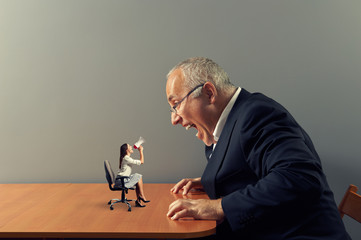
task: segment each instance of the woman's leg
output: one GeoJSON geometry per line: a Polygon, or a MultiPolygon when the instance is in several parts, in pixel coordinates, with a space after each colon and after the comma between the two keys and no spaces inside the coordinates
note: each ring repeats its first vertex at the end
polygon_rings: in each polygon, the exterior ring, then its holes
{"type": "Polygon", "coordinates": [[[140,197],[144,199],[145,201],[147,200],[145,196],[143,186],[143,181],[141,177],[137,184],[136,188],[137,200],[139,196],[140,197]]]}
{"type": "Polygon", "coordinates": [[[136,185],[135,192],[136,190],[136,194],[137,200],[139,198],[140,194],[140,189],[139,191],[140,188],[138,182],[136,185]]]}

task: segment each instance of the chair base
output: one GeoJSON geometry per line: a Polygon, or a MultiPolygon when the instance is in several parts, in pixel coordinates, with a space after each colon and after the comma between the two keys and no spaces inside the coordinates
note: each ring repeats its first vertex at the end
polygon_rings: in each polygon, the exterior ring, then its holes
{"type": "Polygon", "coordinates": [[[110,204],[110,210],[114,210],[114,209],[113,205],[117,203],[126,203],[128,207],[128,211],[131,211],[131,206],[129,202],[130,201],[134,201],[136,200],[128,199],[124,198],[126,199],[111,199],[108,203],[109,206],[110,204]]]}

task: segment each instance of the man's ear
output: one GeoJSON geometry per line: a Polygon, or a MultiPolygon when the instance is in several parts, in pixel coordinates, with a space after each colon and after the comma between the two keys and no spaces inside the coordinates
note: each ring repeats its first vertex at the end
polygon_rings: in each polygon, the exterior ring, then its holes
{"type": "Polygon", "coordinates": [[[203,87],[204,90],[208,99],[210,104],[213,104],[215,101],[218,94],[216,87],[210,82],[206,82],[203,87]]]}

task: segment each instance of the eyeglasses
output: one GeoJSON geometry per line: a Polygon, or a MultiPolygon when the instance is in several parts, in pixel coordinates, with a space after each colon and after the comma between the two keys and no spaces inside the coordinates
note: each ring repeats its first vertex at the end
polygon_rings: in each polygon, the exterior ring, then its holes
{"type": "Polygon", "coordinates": [[[173,106],[170,109],[171,112],[177,114],[177,109],[176,109],[182,102],[183,101],[192,93],[197,89],[200,87],[204,87],[202,86],[206,83],[201,83],[203,84],[198,85],[189,92],[188,93],[185,97],[184,97],[178,102],[173,106]]]}

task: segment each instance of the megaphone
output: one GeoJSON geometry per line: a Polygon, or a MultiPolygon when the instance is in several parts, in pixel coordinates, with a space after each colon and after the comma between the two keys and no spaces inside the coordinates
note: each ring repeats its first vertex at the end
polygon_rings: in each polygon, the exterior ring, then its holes
{"type": "Polygon", "coordinates": [[[139,146],[143,144],[144,142],[145,144],[145,139],[144,138],[140,136],[139,140],[135,143],[134,143],[133,147],[136,149],[140,147],[139,146]]]}

